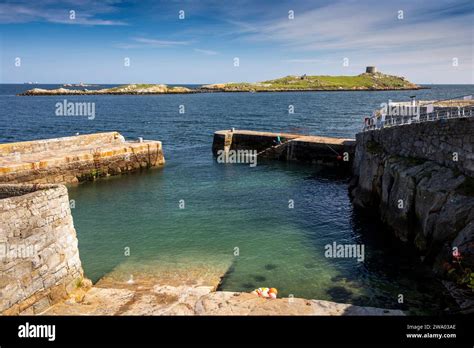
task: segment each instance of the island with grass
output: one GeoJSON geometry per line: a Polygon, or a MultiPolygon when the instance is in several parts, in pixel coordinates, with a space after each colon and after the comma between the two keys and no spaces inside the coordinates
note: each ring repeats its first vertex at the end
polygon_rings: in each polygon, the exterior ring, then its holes
{"type": "Polygon", "coordinates": [[[424,88],[407,80],[403,77],[385,74],[378,72],[375,67],[367,67],[366,72],[355,76],[334,76],[320,75],[314,76],[304,75],[298,76],[292,75],[277,79],[253,83],[224,83],[205,85],[200,88],[203,90],[209,91],[232,92],[274,92],[297,91],[367,91],[390,90],[412,90],[424,88]]]}
{"type": "Polygon", "coordinates": [[[375,67],[367,67],[366,72],[355,76],[311,76],[307,75],[297,76],[292,75],[272,80],[252,83],[248,82],[230,83],[222,83],[203,85],[197,88],[190,88],[179,86],[170,86],[163,84],[131,84],[102,89],[70,89],[66,88],[46,89],[34,88],[19,94],[28,96],[35,95],[120,95],[129,94],[133,95],[144,94],[174,94],[197,93],[220,92],[277,92],[300,91],[369,91],[392,90],[414,90],[424,88],[407,80],[403,77],[385,74],[378,72],[375,67]]]}

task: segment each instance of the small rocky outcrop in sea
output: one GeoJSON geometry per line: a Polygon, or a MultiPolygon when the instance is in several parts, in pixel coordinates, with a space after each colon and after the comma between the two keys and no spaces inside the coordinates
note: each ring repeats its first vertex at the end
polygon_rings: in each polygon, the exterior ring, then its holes
{"type": "Polygon", "coordinates": [[[195,92],[189,88],[177,86],[172,87],[162,84],[131,84],[110,88],[94,90],[82,89],[68,89],[64,88],[50,89],[45,89],[35,88],[20,94],[25,96],[40,95],[97,95],[120,94],[170,94],[191,93],[195,92]]]}

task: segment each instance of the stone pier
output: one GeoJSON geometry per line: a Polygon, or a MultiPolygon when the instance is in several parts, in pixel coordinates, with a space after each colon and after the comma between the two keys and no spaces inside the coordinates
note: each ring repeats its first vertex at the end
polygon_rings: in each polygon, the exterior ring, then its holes
{"type": "Polygon", "coordinates": [[[350,169],[355,149],[355,139],[349,139],[303,135],[299,134],[262,132],[245,130],[222,130],[214,133],[214,139],[212,148],[214,155],[218,155],[219,150],[229,151],[232,150],[256,150],[259,158],[264,158],[288,161],[295,161],[334,166],[341,166],[350,169]]]}
{"type": "Polygon", "coordinates": [[[116,132],[101,133],[33,141],[0,144],[0,183],[74,183],[82,181],[91,180],[104,176],[115,175],[140,169],[163,165],[165,161],[161,142],[145,140],[139,141],[126,141],[120,133],[116,132]]]}
{"type": "Polygon", "coordinates": [[[0,314],[6,315],[27,314],[37,314],[46,310],[49,306],[67,298],[74,291],[84,283],[83,274],[78,248],[78,244],[69,205],[68,191],[64,185],[6,185],[0,184],[0,314]]]}

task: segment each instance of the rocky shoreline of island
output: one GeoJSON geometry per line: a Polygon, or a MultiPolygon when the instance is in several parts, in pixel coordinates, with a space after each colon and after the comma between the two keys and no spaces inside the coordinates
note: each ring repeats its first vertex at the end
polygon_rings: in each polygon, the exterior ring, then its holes
{"type": "Polygon", "coordinates": [[[121,86],[109,88],[93,90],[85,89],[69,89],[65,88],[49,89],[33,88],[35,89],[28,90],[17,95],[21,96],[37,96],[60,95],[122,95],[161,94],[176,94],[197,93],[195,91],[185,87],[172,87],[162,84],[130,84],[121,86]]]}
{"type": "Polygon", "coordinates": [[[69,89],[65,88],[49,89],[34,88],[19,94],[21,96],[73,95],[146,95],[169,94],[181,94],[227,92],[233,93],[244,92],[248,93],[277,92],[304,92],[379,91],[410,90],[427,89],[407,80],[403,77],[385,74],[368,69],[370,71],[354,76],[335,76],[317,75],[313,76],[303,75],[299,76],[291,75],[276,79],[253,83],[245,82],[233,82],[202,85],[196,88],[191,88],[180,86],[169,86],[165,84],[130,84],[104,89],[69,89]]]}

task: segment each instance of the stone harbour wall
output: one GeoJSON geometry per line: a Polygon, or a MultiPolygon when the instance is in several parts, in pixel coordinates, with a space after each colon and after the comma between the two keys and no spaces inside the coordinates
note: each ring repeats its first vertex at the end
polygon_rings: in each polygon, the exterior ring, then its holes
{"type": "Polygon", "coordinates": [[[41,313],[51,305],[67,298],[83,282],[83,272],[79,256],[78,243],[70,209],[68,195],[66,187],[62,185],[23,185],[0,185],[0,311],[1,315],[36,314],[41,313]]]}
{"type": "Polygon", "coordinates": [[[461,254],[464,267],[474,267],[474,261],[474,118],[465,118],[434,121],[375,130],[358,134],[353,171],[354,176],[350,186],[350,192],[355,206],[365,208],[373,214],[377,214],[401,240],[411,243],[420,251],[426,262],[432,265],[435,272],[445,276],[453,262],[453,248],[458,248],[461,254]]]}
{"type": "Polygon", "coordinates": [[[306,163],[313,163],[327,165],[337,165],[346,169],[349,173],[354,155],[354,149],[355,147],[354,142],[347,141],[342,144],[332,144],[328,146],[327,144],[307,141],[302,136],[301,140],[296,140],[289,143],[287,148],[286,157],[290,160],[306,163]],[[341,159],[338,159],[338,155],[342,157],[347,153],[347,162],[341,159]]]}
{"type": "MultiPolygon", "coordinates": [[[[368,146],[376,147],[379,146],[381,151],[388,154],[404,157],[410,157],[432,161],[438,164],[461,172],[472,177],[474,176],[474,118],[464,118],[442,119],[441,120],[410,124],[358,133],[356,138],[357,142],[356,156],[362,156],[364,148],[368,146]]],[[[356,158],[355,162],[360,162],[360,158],[356,158]]]]}
{"type": "Polygon", "coordinates": [[[133,142],[127,141],[117,132],[94,134],[44,140],[14,143],[0,144],[0,183],[76,183],[82,181],[93,180],[100,177],[114,175],[162,165],[165,163],[161,141],[151,141],[133,142]]]}
{"type": "Polygon", "coordinates": [[[116,143],[125,141],[119,132],[108,132],[106,133],[100,133],[74,136],[58,138],[20,142],[0,144],[0,158],[10,156],[13,154],[29,154],[53,151],[62,151],[66,148],[84,148],[88,147],[92,148],[116,144],[116,143]]]}
{"type": "Polygon", "coordinates": [[[258,152],[262,151],[277,144],[277,137],[280,136],[280,140],[283,142],[299,137],[301,135],[293,134],[262,132],[246,131],[218,131],[214,133],[212,149],[214,155],[217,155],[219,150],[223,150],[225,146],[226,138],[230,138],[229,150],[255,150],[258,152]]]}
{"type": "Polygon", "coordinates": [[[293,161],[343,167],[349,171],[354,156],[355,140],[351,139],[313,136],[307,136],[298,134],[265,132],[241,130],[236,130],[232,131],[218,131],[214,133],[212,149],[214,155],[217,156],[220,150],[255,150],[258,154],[259,158],[287,161],[293,161]],[[347,159],[343,160],[344,154],[347,154],[347,159]]]}

